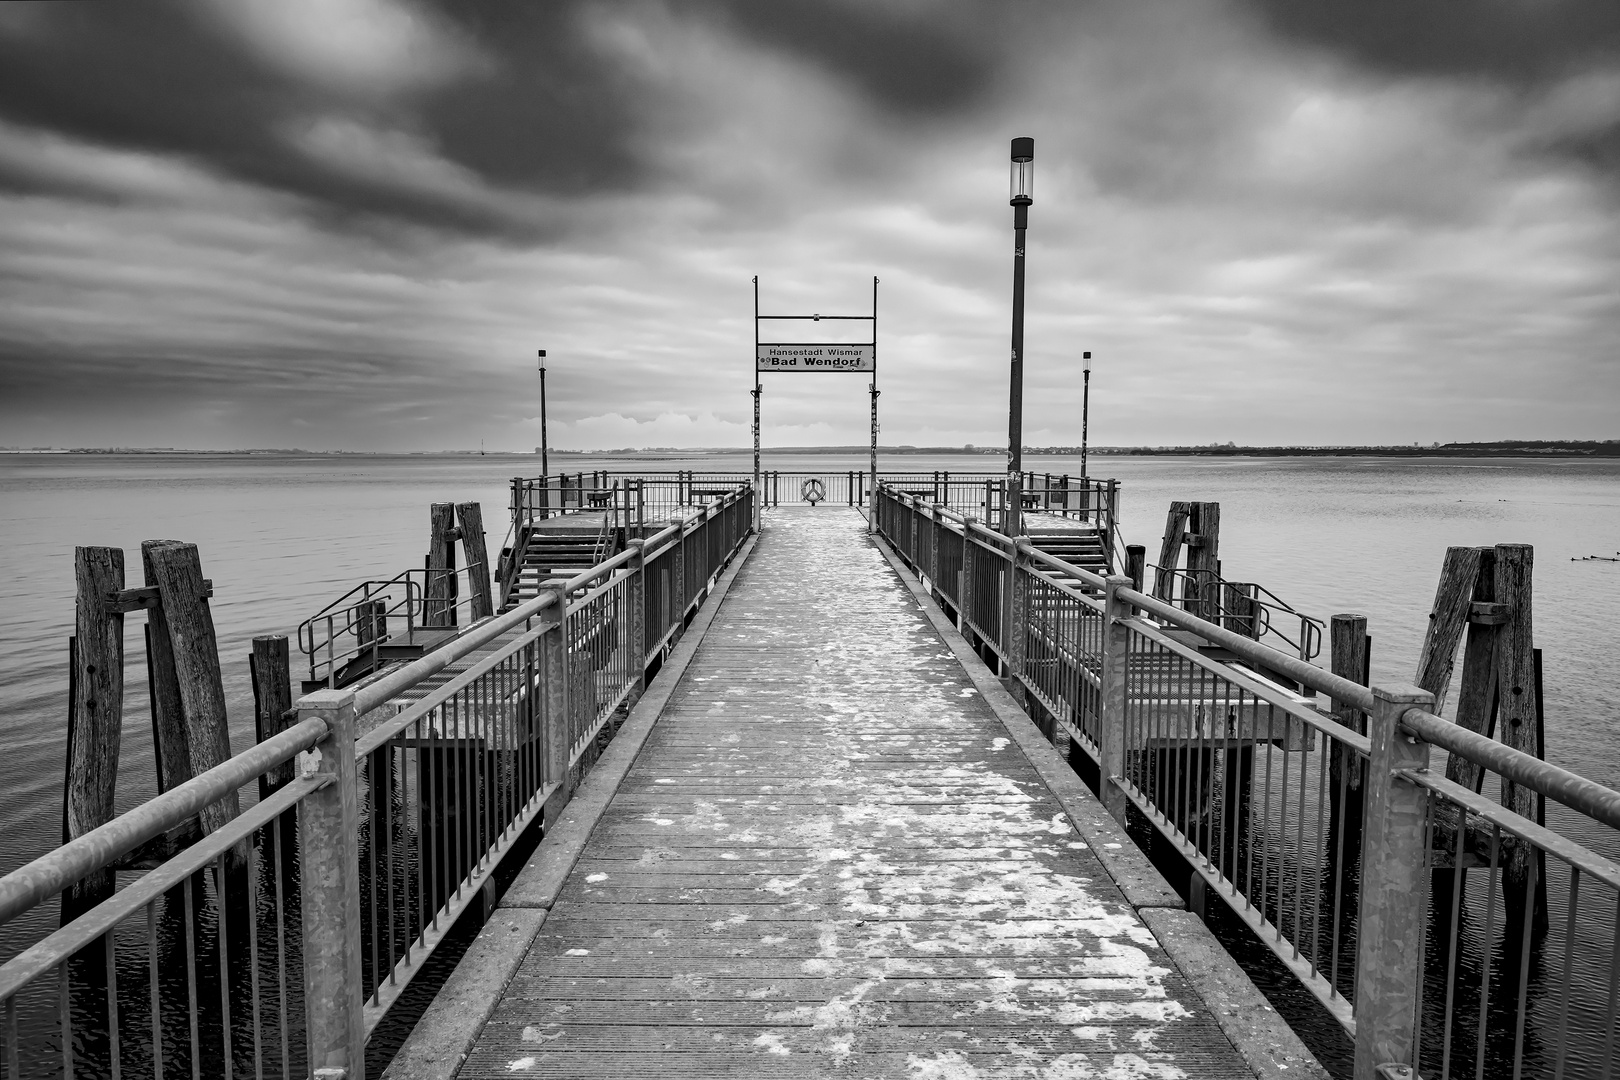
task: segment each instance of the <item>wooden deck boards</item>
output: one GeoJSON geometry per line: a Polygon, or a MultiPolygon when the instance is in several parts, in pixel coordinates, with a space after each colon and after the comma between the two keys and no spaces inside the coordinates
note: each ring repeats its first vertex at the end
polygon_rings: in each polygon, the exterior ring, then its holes
{"type": "Polygon", "coordinates": [[[1060,806],[870,542],[859,515],[827,507],[772,511],[766,531],[631,771],[617,791],[534,944],[458,1076],[637,1077],[1248,1077],[1253,1075],[1064,816],[1060,806]]]}

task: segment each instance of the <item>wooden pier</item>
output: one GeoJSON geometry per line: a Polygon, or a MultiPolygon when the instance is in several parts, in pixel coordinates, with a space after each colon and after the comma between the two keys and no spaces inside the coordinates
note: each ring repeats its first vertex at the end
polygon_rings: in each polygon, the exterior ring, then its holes
{"type": "Polygon", "coordinates": [[[947,643],[850,510],[777,510],[628,769],[614,773],[605,760],[575,801],[601,808],[574,864],[539,857],[519,876],[484,933],[498,951],[520,927],[539,929],[481,1028],[464,1016],[465,996],[450,987],[389,1070],[389,1077],[1056,1076],[1234,1077],[1312,1075],[1314,1063],[1293,1057],[1294,1072],[1267,1072],[1246,1061],[1153,931],[1193,919],[1163,883],[1133,904],[1105,866],[1129,845],[1026,718],[1009,719],[985,699],[1000,688],[947,643]],[[457,1070],[454,1027],[475,1039],[457,1070]]]}

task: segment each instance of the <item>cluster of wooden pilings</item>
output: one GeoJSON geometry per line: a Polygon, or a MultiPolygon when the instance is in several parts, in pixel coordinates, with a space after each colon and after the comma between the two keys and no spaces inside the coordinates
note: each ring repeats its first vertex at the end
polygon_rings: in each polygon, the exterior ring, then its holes
{"type": "MultiPolygon", "coordinates": [[[[209,603],[213,584],[203,577],[199,552],[195,544],[171,540],[151,540],[141,544],[144,586],[127,588],[124,550],[111,547],[77,547],[75,554],[76,601],[75,632],[70,641],[70,701],[63,808],[63,843],[83,835],[113,819],[123,718],[126,613],[148,611],[145,633],[157,785],[160,792],[170,790],[230,758],[231,748],[216,636],[209,603]]],[[[113,894],[115,869],[149,868],[201,835],[221,827],[240,812],[235,794],[205,808],[197,820],[149,843],[114,865],[81,881],[64,895],[64,915],[83,911],[113,894]]],[[[285,638],[278,647],[255,645],[255,676],[291,707],[285,638]]]]}

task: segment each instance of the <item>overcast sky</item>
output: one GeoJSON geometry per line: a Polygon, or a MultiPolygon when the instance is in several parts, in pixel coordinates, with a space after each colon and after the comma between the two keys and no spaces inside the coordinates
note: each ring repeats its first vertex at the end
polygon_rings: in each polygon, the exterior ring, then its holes
{"type": "MultiPolygon", "coordinates": [[[[1094,351],[1092,442],[1400,442],[1511,437],[1620,438],[1620,5],[1613,0],[1245,0],[971,3],[924,0],[444,3],[404,0],[177,0],[167,3],[0,3],[0,445],[532,449],[540,431],[535,349],[549,349],[550,437],[559,448],[748,444],[754,274],[766,312],[866,314],[876,276],[884,444],[1005,443],[1012,236],[1007,177],[1009,139],[1034,136],[1036,177],[1030,225],[1025,437],[1030,445],[1079,443],[1080,351],[1094,351]]],[[[861,375],[765,376],[765,445],[865,442],[867,401],[861,375]]]]}

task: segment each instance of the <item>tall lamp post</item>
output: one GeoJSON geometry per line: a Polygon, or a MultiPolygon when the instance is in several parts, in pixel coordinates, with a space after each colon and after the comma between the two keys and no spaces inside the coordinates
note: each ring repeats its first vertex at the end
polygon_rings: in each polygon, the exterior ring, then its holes
{"type": "Polygon", "coordinates": [[[1015,236],[1012,309],[1008,471],[1004,528],[1006,535],[1017,536],[1021,531],[1022,487],[1021,466],[1025,265],[1025,239],[1029,207],[1032,203],[1033,161],[1033,137],[1018,137],[1011,142],[1010,204],[1014,209],[1014,230],[1015,236]]]}
{"type": "Polygon", "coordinates": [[[1091,372],[1091,352],[1086,350],[1083,354],[1084,365],[1083,371],[1082,443],[1081,448],[1081,473],[1082,487],[1087,481],[1087,456],[1089,401],[1089,380],[1091,372]]]}
{"type": "Polygon", "coordinates": [[[541,389],[541,439],[542,473],[541,496],[541,516],[545,517],[548,509],[549,497],[549,478],[546,395],[546,350],[542,349],[538,351],[538,360],[541,389]]]}

